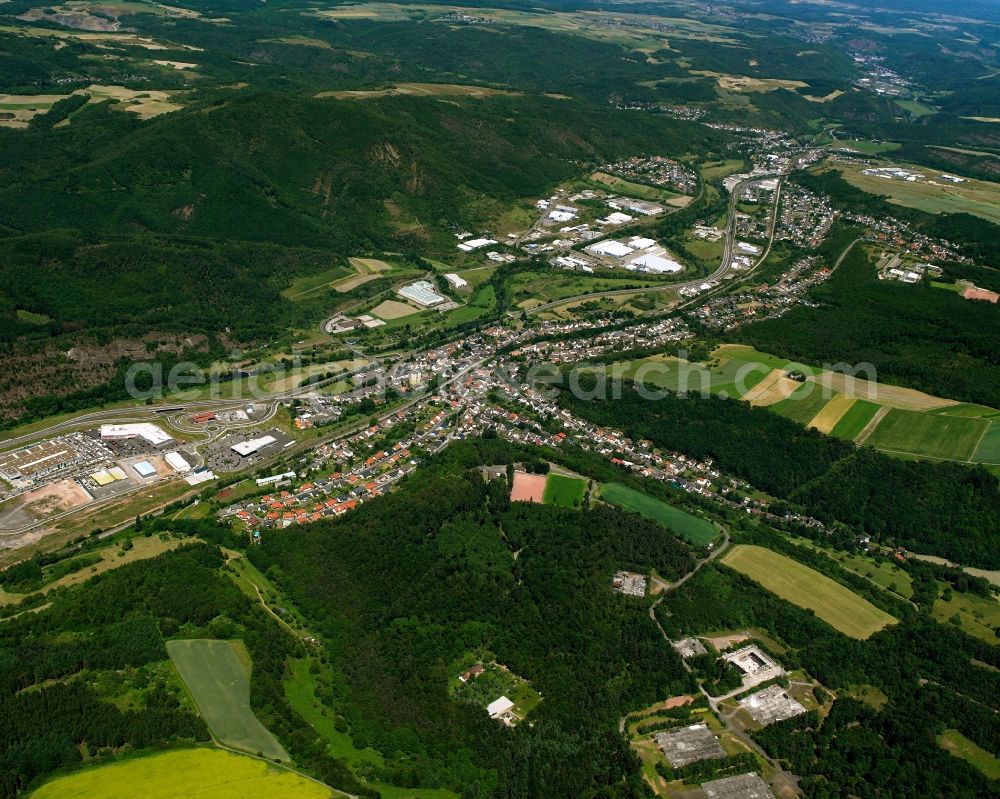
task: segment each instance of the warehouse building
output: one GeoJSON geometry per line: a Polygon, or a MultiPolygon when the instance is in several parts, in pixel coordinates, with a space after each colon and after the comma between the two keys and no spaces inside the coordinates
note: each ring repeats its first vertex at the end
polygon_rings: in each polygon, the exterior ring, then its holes
{"type": "Polygon", "coordinates": [[[425,280],[419,280],[405,286],[398,290],[398,294],[406,299],[410,300],[419,305],[426,307],[437,305],[444,302],[446,298],[439,294],[431,283],[425,280]]]}
{"type": "Polygon", "coordinates": [[[269,435],[237,443],[231,447],[231,450],[242,457],[248,457],[258,452],[271,444],[275,443],[277,439],[269,435]]]}
{"type": "Polygon", "coordinates": [[[173,440],[171,436],[152,423],[131,423],[127,424],[106,424],[101,426],[100,434],[103,441],[120,441],[141,438],[154,447],[160,447],[173,440]]]}

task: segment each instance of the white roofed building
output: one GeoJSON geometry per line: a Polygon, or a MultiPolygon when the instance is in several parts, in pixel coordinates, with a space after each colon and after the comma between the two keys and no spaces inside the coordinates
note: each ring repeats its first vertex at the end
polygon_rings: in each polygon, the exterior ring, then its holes
{"type": "Polygon", "coordinates": [[[101,425],[100,432],[102,440],[109,441],[129,440],[135,438],[141,438],[157,448],[173,440],[171,436],[152,423],[129,423],[127,424],[109,424],[101,425]]]}
{"type": "Polygon", "coordinates": [[[586,248],[588,250],[599,255],[604,255],[620,259],[634,252],[632,248],[618,241],[612,240],[606,240],[593,244],[586,248]]]}

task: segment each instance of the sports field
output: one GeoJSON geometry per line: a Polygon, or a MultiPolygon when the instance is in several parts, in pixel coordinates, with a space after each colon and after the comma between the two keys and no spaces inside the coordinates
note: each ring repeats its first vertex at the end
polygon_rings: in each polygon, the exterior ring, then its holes
{"type": "Polygon", "coordinates": [[[586,483],[583,479],[558,474],[549,473],[543,497],[543,503],[566,507],[578,507],[582,505],[586,490],[586,483]]]}
{"type": "Polygon", "coordinates": [[[214,737],[224,744],[247,752],[258,753],[272,759],[289,760],[288,754],[283,747],[255,716],[250,705],[249,675],[238,657],[232,643],[227,641],[206,639],[168,641],[166,647],[171,659],[214,737]]]}
{"type": "Polygon", "coordinates": [[[970,460],[974,450],[990,423],[986,420],[917,412],[895,408],[889,411],[864,443],[882,450],[954,460],[970,460]]]}
{"type": "Polygon", "coordinates": [[[710,522],[692,515],[680,509],[619,483],[602,484],[600,491],[601,499],[626,510],[635,512],[658,523],[696,546],[704,546],[718,537],[719,532],[710,522]]]}
{"type": "Polygon", "coordinates": [[[848,410],[839,419],[830,432],[833,436],[847,440],[853,441],[872,420],[881,407],[876,403],[865,400],[856,399],[848,410]]]}
{"type": "Polygon", "coordinates": [[[736,545],[721,558],[724,564],[742,573],[776,595],[800,607],[813,611],[818,617],[846,635],[859,639],[865,639],[897,620],[840,584],[820,573],[792,559],[763,547],[751,545],[736,545]]]}
{"type": "Polygon", "coordinates": [[[54,780],[43,785],[31,794],[32,799],[170,799],[193,797],[201,799],[246,799],[250,797],[266,797],[270,799],[329,799],[331,792],[329,788],[297,774],[246,756],[214,749],[198,748],[173,751],[83,770],[54,780]]]}

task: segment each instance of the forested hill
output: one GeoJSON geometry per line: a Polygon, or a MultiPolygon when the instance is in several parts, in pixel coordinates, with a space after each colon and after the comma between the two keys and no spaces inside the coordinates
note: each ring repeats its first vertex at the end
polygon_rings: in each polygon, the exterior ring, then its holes
{"type": "Polygon", "coordinates": [[[535,96],[510,96],[443,102],[434,98],[396,97],[356,101],[241,90],[142,124],[104,106],[83,109],[69,126],[41,132],[0,131],[0,206],[5,208],[4,226],[22,233],[54,228],[75,228],[96,235],[148,232],[326,247],[343,254],[422,242],[436,235],[450,238],[450,223],[471,227],[486,224],[501,204],[543,193],[587,163],[638,151],[679,151],[696,139],[707,147],[718,135],[706,127],[650,115],[628,117],[586,104],[535,96]],[[393,217],[385,203],[398,206],[393,217]]]}
{"type": "Polygon", "coordinates": [[[258,566],[273,575],[329,642],[334,667],[345,674],[344,714],[350,719],[356,746],[368,744],[412,760],[420,784],[465,783],[465,796],[482,796],[498,781],[494,797],[621,797],[641,795],[638,772],[624,740],[616,734],[619,716],[690,687],[678,657],[651,622],[644,607],[609,590],[615,568],[654,569],[670,580],[693,566],[687,547],[657,525],[608,508],[578,511],[508,501],[506,480],[484,484],[478,474],[464,471],[473,462],[500,462],[509,457],[510,445],[483,440],[445,453],[450,465],[431,466],[408,479],[404,489],[335,522],[319,522],[291,535],[272,535],[250,553],[258,566]],[[450,665],[473,651],[492,651],[498,661],[529,681],[544,698],[527,723],[504,735],[479,709],[449,702],[446,689],[450,665]]]}

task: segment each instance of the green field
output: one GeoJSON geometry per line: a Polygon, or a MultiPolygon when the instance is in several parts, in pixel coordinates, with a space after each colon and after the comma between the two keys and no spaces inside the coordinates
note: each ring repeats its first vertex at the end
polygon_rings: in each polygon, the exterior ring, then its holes
{"type": "Polygon", "coordinates": [[[901,146],[897,143],[893,142],[884,142],[878,143],[867,140],[845,140],[840,139],[830,142],[828,146],[832,148],[849,148],[862,153],[872,155],[897,149],[901,146]]]}
{"type": "Polygon", "coordinates": [[[787,398],[770,406],[769,409],[804,426],[808,425],[811,420],[826,406],[830,398],[821,385],[810,381],[804,384],[797,389],[787,398]]]}
{"type": "Polygon", "coordinates": [[[1000,423],[997,421],[991,421],[989,427],[980,440],[973,454],[972,459],[974,462],[994,464],[1000,464],[1000,423]]]}
{"type": "Polygon", "coordinates": [[[847,588],[822,574],[790,558],[759,546],[738,544],[723,556],[721,562],[745,575],[776,595],[802,608],[813,611],[818,617],[846,635],[859,639],[865,639],[887,626],[896,623],[896,619],[855,594],[847,588]]]}
{"type": "Polygon", "coordinates": [[[164,799],[181,799],[185,797],[202,797],[206,799],[246,799],[250,797],[266,797],[270,799],[330,799],[331,789],[300,775],[243,755],[206,748],[173,751],[83,770],[48,782],[31,794],[32,799],[164,799]]]}
{"type": "Polygon", "coordinates": [[[964,760],[984,774],[990,780],[1000,780],[1000,758],[993,754],[983,749],[958,731],[953,729],[947,729],[937,737],[937,741],[940,746],[954,756],[964,760]]]}
{"type": "Polygon", "coordinates": [[[272,759],[289,760],[288,755],[284,748],[255,716],[250,705],[249,675],[231,642],[211,639],[167,641],[168,653],[199,710],[215,738],[227,746],[262,755],[272,759]]]}
{"type": "Polygon", "coordinates": [[[336,266],[321,273],[296,279],[291,285],[280,292],[282,296],[290,300],[299,300],[322,289],[330,289],[332,283],[354,273],[352,270],[344,266],[336,266]]]}
{"type": "Polygon", "coordinates": [[[846,569],[864,577],[892,592],[907,599],[913,596],[912,577],[894,562],[885,558],[878,558],[857,553],[853,553],[821,548],[808,539],[794,539],[795,543],[826,555],[846,569]]]}
{"type": "Polygon", "coordinates": [[[585,480],[560,474],[550,473],[547,480],[543,498],[543,503],[567,507],[580,507],[584,501],[587,485],[585,480]]]}
{"type": "Polygon", "coordinates": [[[708,521],[694,516],[680,509],[619,483],[602,484],[600,491],[601,499],[626,510],[638,513],[654,521],[695,545],[703,547],[718,537],[719,531],[708,521]]]}
{"type": "Polygon", "coordinates": [[[892,408],[878,424],[865,443],[876,448],[891,452],[897,452],[929,457],[966,461],[971,458],[978,442],[989,425],[987,421],[973,418],[950,416],[892,408]]]}
{"type": "Polygon", "coordinates": [[[846,440],[853,441],[872,420],[881,407],[879,404],[857,398],[854,403],[835,425],[831,431],[830,435],[846,440]]]}

